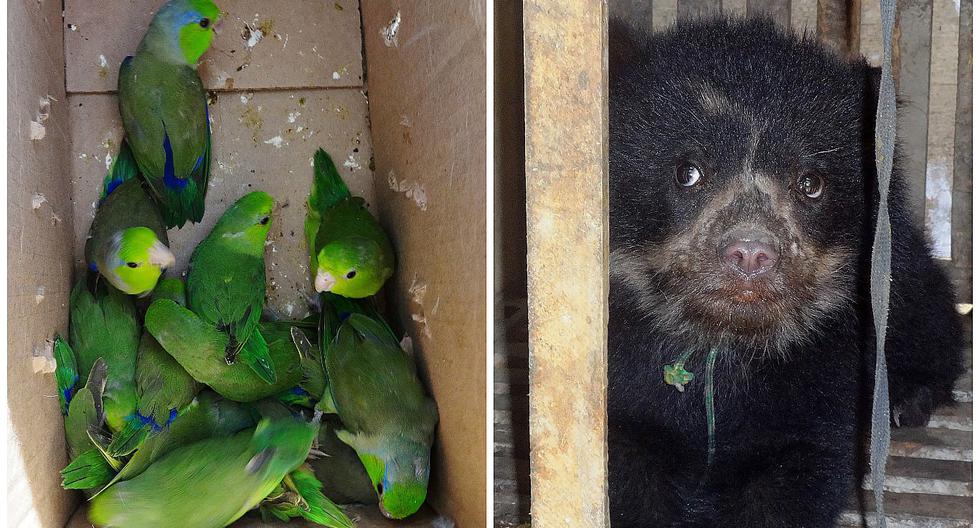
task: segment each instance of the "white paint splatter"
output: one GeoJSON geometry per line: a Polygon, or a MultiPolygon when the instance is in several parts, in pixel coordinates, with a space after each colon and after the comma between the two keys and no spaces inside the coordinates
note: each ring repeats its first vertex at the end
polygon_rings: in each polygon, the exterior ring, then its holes
{"type": "Polygon", "coordinates": [[[35,304],[39,304],[44,300],[45,296],[45,287],[43,286],[39,286],[36,291],[35,300],[35,304]]]}
{"type": "Polygon", "coordinates": [[[40,140],[44,138],[46,134],[46,130],[43,124],[39,122],[32,120],[30,123],[29,139],[33,141],[40,140]]]}
{"type": "Polygon", "coordinates": [[[301,114],[300,112],[296,111],[292,112],[290,112],[287,116],[287,121],[290,123],[295,123],[297,119],[301,114]]]}
{"type": "Polygon", "coordinates": [[[47,201],[45,196],[39,193],[35,193],[32,197],[32,209],[37,210],[47,201]]]}
{"type": "Polygon", "coordinates": [[[356,170],[361,169],[361,165],[358,163],[353,154],[350,154],[346,160],[344,161],[343,166],[349,168],[356,170]]]}
{"type": "Polygon", "coordinates": [[[340,80],[341,76],[340,76],[339,72],[335,71],[332,74],[332,79],[335,80],[340,80]]]}
{"type": "Polygon", "coordinates": [[[68,24],[67,27],[69,30],[74,32],[78,30],[78,26],[74,24],[68,24]]]}
{"type": "Polygon", "coordinates": [[[241,104],[246,104],[249,102],[249,98],[245,95],[244,94],[240,96],[240,100],[241,104]]]}
{"type": "Polygon", "coordinates": [[[399,181],[393,170],[390,170],[387,178],[389,187],[392,191],[404,193],[406,197],[412,199],[421,210],[427,210],[427,195],[423,186],[418,182],[409,182],[407,179],[399,181]]]}
{"type": "Polygon", "coordinates": [[[46,340],[41,344],[35,345],[32,357],[32,368],[34,373],[39,374],[49,374],[55,372],[57,365],[53,355],[53,340],[46,340]]]}
{"type": "Polygon", "coordinates": [[[406,115],[402,115],[399,124],[402,126],[407,127],[411,127],[412,125],[410,118],[406,115]]]}
{"type": "Polygon", "coordinates": [[[283,138],[279,135],[278,135],[263,142],[266,144],[270,144],[277,148],[281,148],[284,142],[283,138]]]}
{"type": "Polygon", "coordinates": [[[113,157],[110,150],[110,152],[107,152],[105,159],[105,164],[107,172],[109,170],[111,166],[113,161],[113,157]]]}
{"type": "Polygon", "coordinates": [[[386,47],[398,47],[397,37],[398,31],[400,27],[401,19],[400,11],[397,11],[396,14],[389,24],[381,28],[379,32],[386,47]]]}
{"type": "Polygon", "coordinates": [[[262,40],[265,35],[260,29],[256,28],[249,27],[249,37],[246,41],[245,44],[247,48],[252,48],[262,40]]]}

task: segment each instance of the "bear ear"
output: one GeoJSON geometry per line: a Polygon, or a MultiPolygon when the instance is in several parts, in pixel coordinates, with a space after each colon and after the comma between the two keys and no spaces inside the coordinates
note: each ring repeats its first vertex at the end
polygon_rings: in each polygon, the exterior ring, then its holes
{"type": "Polygon", "coordinates": [[[610,17],[608,28],[608,47],[609,67],[611,74],[632,66],[640,55],[643,47],[641,34],[639,29],[626,20],[618,17],[610,17]]]}

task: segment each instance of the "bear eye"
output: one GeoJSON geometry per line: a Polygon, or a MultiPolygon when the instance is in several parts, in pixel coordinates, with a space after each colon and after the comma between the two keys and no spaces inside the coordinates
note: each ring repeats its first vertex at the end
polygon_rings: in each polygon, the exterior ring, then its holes
{"type": "Polygon", "coordinates": [[[259,223],[262,225],[265,225],[269,223],[270,217],[268,216],[266,216],[262,218],[259,223]]]}
{"type": "Polygon", "coordinates": [[[357,274],[356,270],[351,269],[345,276],[348,279],[353,279],[356,275],[357,274]]]}
{"type": "Polygon", "coordinates": [[[817,199],[822,195],[824,188],[824,179],[818,175],[809,173],[800,176],[796,183],[796,187],[799,192],[811,199],[817,199]]]}
{"type": "Polygon", "coordinates": [[[140,265],[136,262],[127,262],[126,265],[130,268],[136,268],[140,265]]]}
{"type": "Polygon", "coordinates": [[[200,27],[205,29],[209,27],[211,23],[210,19],[206,17],[202,18],[199,22],[200,27]]]}
{"type": "Polygon", "coordinates": [[[678,184],[683,187],[691,187],[699,183],[702,178],[702,171],[696,166],[690,163],[682,163],[676,168],[675,178],[678,184]]]}

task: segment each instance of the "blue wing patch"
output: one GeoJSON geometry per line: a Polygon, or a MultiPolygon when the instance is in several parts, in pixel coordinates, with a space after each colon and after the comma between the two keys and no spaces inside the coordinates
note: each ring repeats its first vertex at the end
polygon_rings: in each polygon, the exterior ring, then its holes
{"type": "Polygon", "coordinates": [[[164,139],[163,146],[165,155],[164,176],[163,180],[165,185],[169,188],[178,191],[184,189],[188,183],[185,179],[178,178],[175,173],[174,156],[169,136],[164,125],[164,139]]]}

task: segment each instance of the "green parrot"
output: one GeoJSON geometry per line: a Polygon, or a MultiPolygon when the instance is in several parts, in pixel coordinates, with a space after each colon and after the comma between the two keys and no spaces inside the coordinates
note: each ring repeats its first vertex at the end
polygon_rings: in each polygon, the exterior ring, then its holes
{"type": "Polygon", "coordinates": [[[288,475],[283,480],[259,505],[264,520],[269,521],[270,517],[286,522],[293,518],[301,517],[308,521],[330,528],[354,528],[354,524],[344,512],[332,501],[324,495],[323,485],[317,478],[309,465],[303,464],[288,475]]]}
{"type": "Polygon", "coordinates": [[[213,325],[230,337],[224,359],[231,365],[239,360],[247,365],[263,380],[269,384],[276,383],[276,375],[267,344],[258,326],[265,298],[265,275],[264,252],[274,201],[268,194],[258,191],[247,194],[226,210],[210,233],[195,249],[190,259],[186,285],[188,307],[204,321],[213,325]]]}
{"type": "Polygon", "coordinates": [[[103,197],[89,230],[85,246],[85,259],[90,270],[98,273],[120,291],[132,295],[145,296],[154,288],[164,270],[174,265],[175,257],[170,248],[165,226],[155,203],[144,190],[142,182],[136,176],[138,171],[127,143],[124,142],[110,170],[103,187],[103,197]]]}
{"type": "Polygon", "coordinates": [[[170,427],[153,436],[147,438],[115,476],[106,486],[121,480],[128,480],[140,474],[155,461],[176,448],[208,438],[227,437],[245,429],[256,426],[256,422],[251,411],[238,403],[222,398],[213,391],[203,390],[180,412],[179,417],[170,427]]]}
{"type": "Polygon", "coordinates": [[[209,386],[224,397],[236,401],[249,402],[280,393],[299,383],[302,378],[302,369],[300,356],[290,338],[288,331],[261,324],[262,332],[271,336],[268,345],[272,364],[278,374],[275,384],[267,384],[252,369],[240,362],[229,364],[225,360],[229,339],[226,334],[200,318],[194,313],[171,300],[162,299],[152,302],[145,315],[145,328],[169,354],[196,380],[209,386]]]}
{"type": "Polygon", "coordinates": [[[140,335],[140,328],[132,298],[104,283],[97,283],[94,295],[87,287],[86,279],[78,280],[70,296],[70,314],[69,341],[76,357],[79,375],[87,378],[94,362],[102,357],[108,369],[103,401],[106,422],[111,430],[118,431],[124,427],[126,418],[136,412],[137,400],[135,374],[140,335]]]}
{"type": "Polygon", "coordinates": [[[197,62],[210,46],[214,36],[213,27],[221,12],[211,0],[171,0],[158,10],[134,55],[126,58],[120,66],[118,86],[119,108],[126,134],[143,176],[162,208],[167,227],[182,227],[186,221],[198,222],[203,218],[210,166],[211,145],[209,116],[206,93],[196,68],[197,62]]]}
{"type": "Polygon", "coordinates": [[[300,466],[306,458],[319,425],[316,419],[312,424],[288,418],[281,420],[262,419],[254,430],[246,430],[226,438],[210,438],[177,448],[155,461],[135,478],[115,483],[90,501],[89,518],[93,524],[104,527],[179,526],[183,528],[219,528],[232,523],[258,504],[291,472],[300,466]]]}
{"type": "Polygon", "coordinates": [[[308,212],[304,224],[304,233],[311,256],[311,271],[314,277],[314,287],[317,292],[331,292],[345,297],[362,298],[376,294],[393,273],[395,265],[394,251],[386,233],[372,214],[368,211],[363,198],[351,196],[349,189],[341,178],[333,162],[323,149],[318,149],[314,156],[314,178],[307,204],[308,212]]]}
{"type": "MultiPolygon", "coordinates": [[[[401,519],[415,513],[422,504],[426,496],[429,473],[430,451],[438,415],[435,402],[425,394],[413,362],[400,347],[391,329],[381,320],[359,313],[340,313],[341,325],[325,353],[328,387],[319,405],[325,412],[336,412],[343,424],[343,429],[337,432],[338,438],[356,451],[374,487],[378,491],[380,511],[389,518],[401,519]]],[[[333,309],[332,305],[326,304],[324,311],[333,309]]]]}
{"type": "MultiPolygon", "coordinates": [[[[139,401],[137,413],[127,418],[125,427],[115,434],[107,450],[114,457],[128,454],[140,446],[150,435],[159,433],[177,418],[182,408],[191,403],[199,388],[198,383],[157,342],[148,331],[144,331],[139,345],[136,370],[136,385],[139,401]]],[[[162,278],[152,293],[150,300],[167,299],[182,305],[186,304],[184,281],[179,278],[162,278]]]]}

